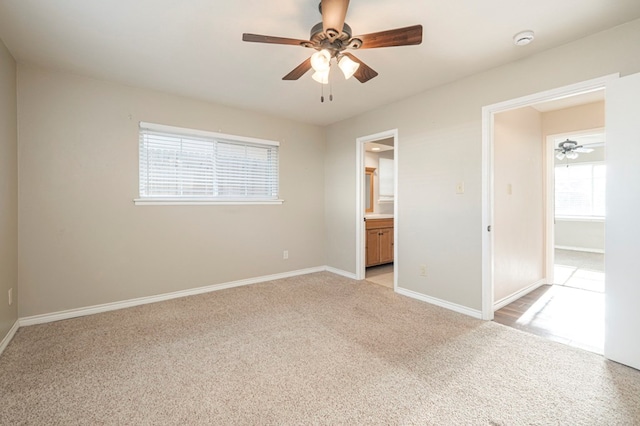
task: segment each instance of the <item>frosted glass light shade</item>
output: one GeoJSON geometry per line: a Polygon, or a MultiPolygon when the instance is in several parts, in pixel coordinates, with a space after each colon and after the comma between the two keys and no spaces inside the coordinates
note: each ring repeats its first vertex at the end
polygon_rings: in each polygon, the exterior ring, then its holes
{"type": "Polygon", "coordinates": [[[359,63],[352,60],[346,56],[342,56],[338,62],[338,66],[342,71],[346,80],[353,76],[355,72],[356,72],[360,65],[359,63]]]}
{"type": "Polygon", "coordinates": [[[567,151],[566,157],[569,159],[574,159],[578,158],[578,153],[574,151],[569,151],[568,153],[567,151]]]}
{"type": "Polygon", "coordinates": [[[311,65],[314,70],[318,72],[327,71],[330,66],[331,54],[327,49],[315,52],[311,57],[311,65]]]}
{"type": "Polygon", "coordinates": [[[329,69],[328,67],[326,71],[316,71],[312,76],[313,79],[318,82],[322,84],[328,84],[329,78],[329,69]]]}
{"type": "Polygon", "coordinates": [[[562,152],[558,152],[556,155],[556,158],[559,160],[563,160],[565,156],[566,155],[562,152]]]}

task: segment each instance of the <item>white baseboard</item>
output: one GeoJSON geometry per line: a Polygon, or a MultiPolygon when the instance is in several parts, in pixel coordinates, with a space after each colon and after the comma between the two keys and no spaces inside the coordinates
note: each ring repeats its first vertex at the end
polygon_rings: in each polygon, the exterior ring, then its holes
{"type": "Polygon", "coordinates": [[[20,325],[20,324],[19,320],[16,320],[13,325],[10,329],[7,334],[2,340],[0,343],[0,355],[1,355],[8,345],[14,336],[18,329],[20,325]]]}
{"type": "Polygon", "coordinates": [[[479,319],[483,318],[482,317],[482,312],[479,310],[472,309],[465,306],[453,303],[440,299],[428,296],[403,288],[397,287],[395,291],[399,294],[419,300],[454,311],[460,313],[479,319]]]}
{"type": "Polygon", "coordinates": [[[316,267],[276,274],[252,278],[191,289],[151,296],[138,298],[74,309],[20,318],[19,323],[20,326],[28,326],[84,316],[142,305],[221,290],[236,287],[308,274],[329,270],[324,266],[316,267]]]}
{"type": "Polygon", "coordinates": [[[496,311],[522,297],[543,285],[547,284],[547,279],[543,278],[524,288],[516,292],[511,295],[494,302],[493,308],[495,312],[496,311]]]}
{"type": "Polygon", "coordinates": [[[597,253],[604,254],[605,250],[603,249],[589,248],[580,247],[564,246],[560,246],[556,245],[554,249],[559,249],[575,251],[586,252],[597,253]]]}
{"type": "Polygon", "coordinates": [[[356,280],[356,274],[328,266],[326,266],[325,269],[326,271],[352,279],[356,280]]]}

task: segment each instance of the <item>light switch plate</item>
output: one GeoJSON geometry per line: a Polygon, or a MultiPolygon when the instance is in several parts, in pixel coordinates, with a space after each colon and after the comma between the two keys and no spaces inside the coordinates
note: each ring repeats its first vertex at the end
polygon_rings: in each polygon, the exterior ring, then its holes
{"type": "Polygon", "coordinates": [[[464,194],[464,183],[463,181],[456,183],[456,194],[464,194]]]}

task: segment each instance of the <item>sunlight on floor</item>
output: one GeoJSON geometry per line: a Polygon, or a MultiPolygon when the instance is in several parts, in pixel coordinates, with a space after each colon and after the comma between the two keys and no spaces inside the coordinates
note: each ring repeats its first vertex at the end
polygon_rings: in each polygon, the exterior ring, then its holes
{"type": "Polygon", "coordinates": [[[543,329],[552,329],[555,340],[593,351],[602,354],[604,341],[604,298],[602,293],[590,291],[578,291],[574,289],[555,285],[538,300],[516,321],[517,325],[543,329]]]}
{"type": "Polygon", "coordinates": [[[554,267],[554,284],[577,288],[603,293],[604,292],[605,278],[604,272],[582,268],[574,266],[555,264],[554,267]]]}
{"type": "Polygon", "coordinates": [[[497,322],[559,342],[602,354],[604,345],[605,260],[604,254],[557,249],[555,250],[554,285],[545,284],[497,311],[495,317],[497,322]]]}

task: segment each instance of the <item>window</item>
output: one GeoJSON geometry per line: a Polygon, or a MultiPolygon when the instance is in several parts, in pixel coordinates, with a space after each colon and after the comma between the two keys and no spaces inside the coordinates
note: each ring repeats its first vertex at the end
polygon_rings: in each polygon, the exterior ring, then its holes
{"type": "Polygon", "coordinates": [[[275,142],[147,123],[140,123],[139,142],[139,198],[135,203],[168,204],[199,203],[203,204],[226,203],[282,203],[278,198],[278,152],[279,144],[275,142]]]}
{"type": "Polygon", "coordinates": [[[606,166],[602,163],[584,163],[582,164],[572,164],[568,167],[564,165],[555,167],[555,217],[605,218],[605,200],[606,166]]]}

